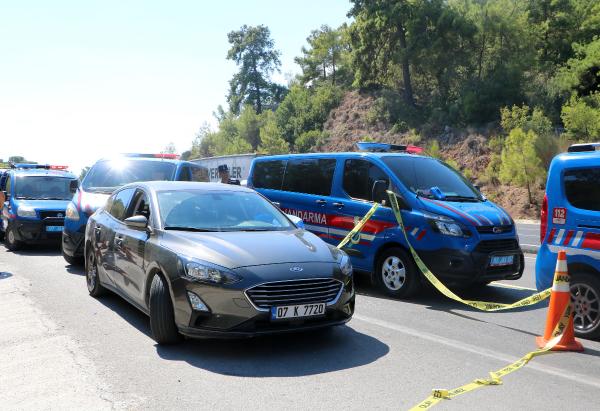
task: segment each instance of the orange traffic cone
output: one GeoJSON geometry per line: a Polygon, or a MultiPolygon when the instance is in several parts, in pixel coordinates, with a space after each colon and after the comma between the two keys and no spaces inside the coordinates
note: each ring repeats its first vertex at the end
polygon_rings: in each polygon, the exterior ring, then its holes
{"type": "MultiPolygon", "coordinates": [[[[570,293],[570,278],[567,267],[566,254],[564,250],[559,250],[552,288],[544,336],[535,337],[538,347],[543,348],[552,337],[552,334],[567,306],[571,304],[570,293]]],[[[581,343],[574,338],[573,313],[571,314],[568,325],[564,332],[562,337],[558,344],[550,349],[554,351],[583,351],[583,347],[581,343]]]]}

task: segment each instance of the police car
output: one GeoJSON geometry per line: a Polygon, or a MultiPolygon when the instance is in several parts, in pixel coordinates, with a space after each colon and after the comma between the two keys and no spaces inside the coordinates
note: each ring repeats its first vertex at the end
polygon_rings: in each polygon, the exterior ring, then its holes
{"type": "Polygon", "coordinates": [[[536,287],[541,290],[551,286],[557,257],[557,252],[562,249],[566,251],[569,272],[571,276],[571,291],[575,309],[574,320],[575,331],[580,337],[595,338],[600,337],[600,143],[572,145],[567,152],[553,158],[549,169],[546,188],[541,214],[541,247],[536,258],[536,287]]]}
{"type": "Polygon", "coordinates": [[[523,274],[524,262],[513,220],[503,209],[488,200],[459,173],[438,159],[420,155],[422,149],[412,146],[400,146],[375,143],[358,143],[362,152],[306,154],[257,157],[253,162],[247,184],[280,205],[284,212],[299,216],[304,220],[306,228],[332,244],[338,244],[375,202],[382,204],[358,236],[344,250],[351,256],[354,269],[370,272],[374,281],[388,294],[397,297],[407,297],[417,292],[424,281],[410,255],[404,234],[400,231],[387,197],[386,190],[392,190],[397,196],[411,244],[434,273],[445,283],[451,285],[483,285],[495,280],[518,279],[523,274]]]}
{"type": "Polygon", "coordinates": [[[87,220],[98,208],[104,205],[110,194],[116,189],[128,183],[147,181],[192,181],[205,182],[209,181],[207,168],[190,162],[179,160],[179,156],[175,154],[124,154],[114,158],[102,159],[96,162],[90,169],[84,178],[67,207],[64,228],[62,235],[62,254],[66,261],[71,264],[78,262],[83,256],[83,242],[87,220]]]}
{"type": "Polygon", "coordinates": [[[2,223],[0,229],[8,249],[14,251],[18,249],[25,243],[59,242],[63,227],[63,223],[67,205],[78,185],[77,177],[66,170],[65,166],[56,166],[32,164],[14,164],[13,169],[7,172],[3,177],[4,190],[0,196],[0,202],[2,206],[2,223]]]}

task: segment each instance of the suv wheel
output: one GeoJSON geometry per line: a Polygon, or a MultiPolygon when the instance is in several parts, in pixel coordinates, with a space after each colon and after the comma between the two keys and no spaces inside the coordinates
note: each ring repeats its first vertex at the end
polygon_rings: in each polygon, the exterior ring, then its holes
{"type": "Polygon", "coordinates": [[[70,265],[74,265],[79,264],[81,263],[81,259],[77,257],[73,256],[68,256],[70,255],[66,254],[61,244],[61,247],[62,255],[65,261],[70,265]]]}
{"type": "Polygon", "coordinates": [[[412,259],[402,248],[391,248],[384,251],[379,257],[376,268],[376,279],[381,289],[387,294],[393,297],[400,298],[406,298],[415,294],[419,291],[421,284],[417,269],[412,259]]]}
{"type": "Polygon", "coordinates": [[[173,305],[165,279],[160,275],[156,274],[152,280],[149,299],[150,319],[151,330],[153,337],[158,344],[173,344],[178,342],[182,339],[174,320],[174,312],[173,305]]]}
{"type": "Polygon", "coordinates": [[[105,288],[100,284],[97,266],[96,260],[94,252],[90,250],[87,255],[85,271],[86,271],[86,279],[87,287],[89,294],[93,297],[98,297],[105,293],[105,288]]]}
{"type": "Polygon", "coordinates": [[[19,250],[22,246],[22,242],[16,239],[16,235],[14,227],[11,225],[9,225],[6,232],[5,237],[5,243],[7,248],[11,251],[15,251],[19,250]]]}
{"type": "Polygon", "coordinates": [[[600,337],[600,277],[586,273],[573,275],[570,286],[571,294],[574,310],[574,324],[575,332],[579,337],[595,339],[600,337]]]}

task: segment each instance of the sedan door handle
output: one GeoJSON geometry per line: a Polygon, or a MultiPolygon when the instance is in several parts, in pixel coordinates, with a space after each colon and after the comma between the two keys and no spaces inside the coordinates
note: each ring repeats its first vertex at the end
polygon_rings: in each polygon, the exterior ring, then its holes
{"type": "Polygon", "coordinates": [[[123,244],[123,238],[121,237],[115,237],[115,244],[117,247],[121,247],[123,244]]]}
{"type": "Polygon", "coordinates": [[[314,201],[316,202],[316,203],[320,205],[324,205],[326,204],[326,200],[320,199],[318,199],[314,201]]]}
{"type": "Polygon", "coordinates": [[[331,204],[333,205],[331,206],[333,206],[337,208],[343,208],[344,206],[344,204],[339,202],[335,202],[331,204]]]}

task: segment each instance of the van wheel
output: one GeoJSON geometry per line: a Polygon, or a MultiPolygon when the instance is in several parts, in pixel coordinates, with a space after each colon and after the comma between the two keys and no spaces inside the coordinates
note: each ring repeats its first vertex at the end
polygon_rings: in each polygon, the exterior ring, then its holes
{"type": "Polygon", "coordinates": [[[406,298],[414,295],[419,291],[421,284],[416,267],[412,259],[403,249],[394,247],[386,250],[379,257],[376,268],[376,279],[381,289],[387,294],[396,298],[406,298]]]}
{"type": "Polygon", "coordinates": [[[161,276],[157,274],[153,278],[150,289],[149,303],[150,313],[150,324],[153,337],[158,344],[173,344],[178,342],[182,339],[174,320],[174,312],[173,305],[165,279],[161,276]]]}
{"type": "Polygon", "coordinates": [[[90,250],[87,255],[85,267],[87,288],[90,296],[94,297],[98,297],[104,294],[106,290],[101,284],[99,278],[98,270],[95,256],[94,252],[90,250]]]}
{"type": "Polygon", "coordinates": [[[594,339],[600,337],[600,277],[585,273],[573,275],[570,286],[571,294],[574,310],[574,327],[576,335],[583,338],[589,338],[594,339]]]}
{"type": "Polygon", "coordinates": [[[22,242],[16,239],[16,235],[14,227],[11,225],[9,225],[6,232],[5,239],[5,244],[7,248],[11,251],[15,251],[19,250],[22,246],[22,242]]]}

